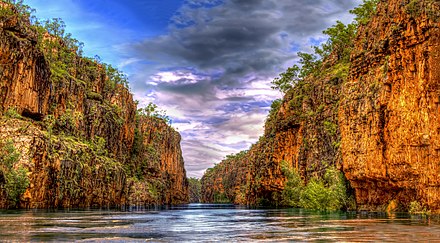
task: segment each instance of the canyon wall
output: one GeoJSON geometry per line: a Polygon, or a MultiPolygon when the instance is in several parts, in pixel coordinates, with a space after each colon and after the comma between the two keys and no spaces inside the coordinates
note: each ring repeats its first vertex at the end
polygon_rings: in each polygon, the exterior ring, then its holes
{"type": "Polygon", "coordinates": [[[32,208],[61,207],[120,206],[124,205],[175,204],[187,202],[188,198],[186,175],[180,148],[180,135],[159,118],[140,114],[131,94],[123,82],[121,73],[106,64],[102,64],[92,59],[79,56],[75,46],[67,43],[73,39],[56,37],[47,33],[38,26],[31,25],[27,17],[9,5],[1,3],[0,28],[0,116],[0,159],[7,161],[15,152],[19,155],[11,166],[0,165],[0,207],[5,208],[11,205],[32,208]],[[25,169],[29,184],[21,198],[11,198],[11,188],[18,188],[9,180],[20,169],[25,169]],[[153,136],[162,138],[158,140],[151,140],[153,136]]]}
{"type": "Polygon", "coordinates": [[[375,209],[392,201],[405,206],[412,201],[418,201],[432,210],[440,210],[439,172],[440,152],[440,118],[439,114],[440,76],[440,5],[438,1],[403,1],[392,0],[381,2],[378,7],[378,13],[367,25],[360,28],[355,43],[355,48],[351,59],[352,63],[349,79],[343,88],[343,96],[339,116],[342,139],[342,152],[344,172],[356,191],[356,201],[361,209],[375,209]]]}
{"type": "Polygon", "coordinates": [[[265,132],[258,142],[248,150],[236,156],[231,156],[205,173],[201,183],[205,203],[226,197],[232,203],[256,205],[260,204],[281,205],[280,194],[286,187],[287,178],[282,169],[282,163],[286,163],[298,171],[305,185],[312,178],[322,177],[326,168],[333,166],[342,171],[349,182],[346,192],[354,194],[358,210],[407,210],[411,202],[417,202],[427,209],[438,211],[440,206],[439,196],[440,128],[439,112],[440,106],[440,5],[438,1],[392,0],[380,1],[373,15],[363,23],[357,24],[356,36],[352,39],[348,48],[350,57],[345,61],[334,49],[317,71],[298,81],[285,95],[281,103],[275,102],[265,124],[265,132]]]}

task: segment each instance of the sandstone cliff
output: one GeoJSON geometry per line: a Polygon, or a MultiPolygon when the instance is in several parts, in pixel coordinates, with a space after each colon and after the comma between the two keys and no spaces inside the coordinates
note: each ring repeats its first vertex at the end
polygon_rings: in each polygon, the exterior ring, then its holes
{"type": "Polygon", "coordinates": [[[440,152],[440,125],[439,106],[440,84],[440,5],[438,1],[403,1],[392,0],[381,2],[378,7],[378,13],[368,25],[363,26],[359,29],[352,58],[349,80],[344,86],[343,93],[345,97],[342,102],[339,117],[342,139],[342,151],[344,172],[356,191],[356,200],[361,209],[374,209],[393,201],[406,207],[412,201],[418,201],[435,211],[440,209],[439,172],[440,152]]]}
{"type": "Polygon", "coordinates": [[[343,171],[350,183],[346,191],[355,195],[358,210],[378,210],[393,209],[406,210],[411,202],[418,202],[432,210],[439,210],[439,140],[439,128],[440,16],[439,2],[430,0],[420,1],[390,0],[380,1],[372,16],[367,18],[361,10],[357,17],[356,30],[345,48],[334,46],[339,40],[333,40],[331,52],[315,70],[297,82],[286,94],[281,102],[275,102],[266,122],[264,134],[258,143],[239,156],[231,156],[205,173],[202,188],[205,202],[215,201],[215,196],[221,195],[238,204],[260,204],[283,205],[281,195],[286,187],[287,177],[282,168],[283,161],[297,170],[305,184],[313,178],[323,178],[325,169],[333,166],[343,171]]]}
{"type": "MultiPolygon", "coordinates": [[[[108,206],[162,204],[176,204],[188,201],[187,181],[180,148],[180,135],[158,118],[137,114],[137,109],[131,94],[124,84],[123,75],[112,67],[78,55],[79,51],[75,40],[65,35],[56,37],[40,26],[31,25],[26,14],[4,3],[0,3],[0,116],[0,147],[12,146],[19,155],[14,164],[0,166],[0,207],[8,207],[13,204],[31,208],[108,206]],[[11,190],[19,185],[8,186],[18,169],[25,169],[29,184],[23,196],[16,202],[10,198],[11,190]]],[[[11,157],[12,150],[0,149],[0,160],[11,157]]]]}

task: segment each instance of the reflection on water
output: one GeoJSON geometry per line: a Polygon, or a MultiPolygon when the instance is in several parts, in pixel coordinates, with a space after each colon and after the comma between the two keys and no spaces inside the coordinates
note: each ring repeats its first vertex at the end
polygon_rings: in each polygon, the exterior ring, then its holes
{"type": "Polygon", "coordinates": [[[320,213],[297,209],[252,209],[230,205],[196,204],[165,209],[128,211],[92,210],[48,211],[43,210],[21,211],[0,211],[0,241],[82,241],[86,242],[101,241],[126,242],[156,242],[215,241],[219,242],[242,241],[254,242],[259,241],[311,241],[360,242],[373,241],[377,242],[390,241],[438,241],[440,237],[440,223],[427,217],[403,214],[353,213],[320,213]]]}

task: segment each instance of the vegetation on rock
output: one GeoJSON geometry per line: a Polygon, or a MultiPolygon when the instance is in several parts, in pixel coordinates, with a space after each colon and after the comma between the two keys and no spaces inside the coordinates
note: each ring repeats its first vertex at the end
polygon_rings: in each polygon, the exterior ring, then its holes
{"type": "MultiPolygon", "coordinates": [[[[372,25],[377,26],[377,19],[387,16],[385,11],[399,11],[393,16],[398,16],[412,9],[415,3],[408,2],[406,6],[395,2],[391,3],[381,2],[377,0],[365,0],[361,5],[350,12],[355,15],[353,23],[347,24],[339,22],[323,32],[328,36],[328,41],[317,48],[313,54],[298,53],[299,64],[289,68],[272,82],[272,87],[284,93],[284,99],[274,101],[265,124],[265,134],[242,157],[235,159],[226,159],[212,169],[208,170],[202,180],[202,190],[205,200],[211,202],[214,194],[224,194],[234,203],[255,205],[259,204],[300,207],[323,210],[330,210],[354,208],[354,195],[358,200],[366,195],[358,185],[363,180],[368,181],[364,189],[387,180],[390,185],[397,184],[384,178],[379,182],[363,177],[361,172],[352,178],[353,171],[346,167],[347,154],[342,147],[348,144],[341,133],[341,122],[349,121],[353,123],[350,127],[352,134],[361,133],[363,137],[372,133],[366,133],[354,127],[354,121],[370,120],[370,127],[378,118],[381,125],[388,114],[377,115],[377,119],[365,111],[364,117],[341,119],[341,110],[351,114],[381,102],[380,95],[385,94],[377,80],[381,80],[384,74],[390,75],[390,59],[383,56],[385,63],[379,65],[381,74],[371,71],[377,65],[373,62],[381,59],[381,51],[387,53],[392,43],[377,39],[366,26],[372,25]],[[364,78],[357,73],[375,78],[376,82],[367,85],[364,78]],[[369,51],[373,55],[369,67],[363,61],[369,51]],[[357,102],[366,98],[369,100],[362,103],[357,102]],[[348,101],[353,103],[348,110],[348,101]],[[369,38],[361,39],[366,33],[369,38]],[[372,49],[359,51],[363,48],[372,49]]],[[[432,1],[414,1],[421,5],[421,12],[428,16],[436,6],[432,1]]],[[[392,198],[379,196],[380,188],[374,188],[378,196],[373,198],[383,200],[382,204],[387,204],[392,198]]],[[[401,188],[403,202],[409,205],[408,198],[403,198],[403,193],[415,188],[401,188]]],[[[350,146],[352,155],[359,153],[358,146],[350,146]]],[[[376,141],[381,144],[387,138],[380,134],[376,141]]],[[[356,143],[359,139],[352,135],[349,143],[356,143]]],[[[405,36],[413,36],[419,34],[413,32],[405,36]]],[[[351,168],[356,168],[360,165],[354,165],[350,162],[351,168]]],[[[392,88],[384,84],[387,91],[392,88]]],[[[381,193],[390,196],[395,193],[381,193]]],[[[383,80],[387,80],[389,76],[385,76],[383,80]]],[[[362,150],[368,151],[369,147],[362,150]]]]}
{"type": "Polygon", "coordinates": [[[188,179],[189,185],[189,199],[190,203],[201,203],[202,201],[201,187],[201,183],[200,179],[191,177],[191,178],[188,179]]]}
{"type": "Polygon", "coordinates": [[[6,194],[7,199],[10,203],[10,207],[17,207],[19,203],[21,197],[29,185],[28,170],[18,163],[20,155],[15,148],[12,140],[9,140],[5,142],[0,142],[0,185],[6,194]]]}
{"type": "Polygon", "coordinates": [[[180,146],[180,135],[168,125],[170,119],[153,104],[144,109],[151,109],[147,115],[138,109],[128,89],[128,83],[126,75],[110,65],[101,62],[100,57],[91,58],[83,57],[83,44],[65,32],[65,23],[59,18],[41,21],[32,16],[33,10],[21,1],[0,2],[0,49],[0,63],[3,70],[0,75],[0,141],[17,138],[13,144],[23,157],[17,165],[1,167],[4,179],[0,181],[0,194],[9,196],[0,198],[0,207],[23,207],[36,208],[59,207],[108,207],[128,205],[173,204],[188,202],[188,188],[180,146]]]}

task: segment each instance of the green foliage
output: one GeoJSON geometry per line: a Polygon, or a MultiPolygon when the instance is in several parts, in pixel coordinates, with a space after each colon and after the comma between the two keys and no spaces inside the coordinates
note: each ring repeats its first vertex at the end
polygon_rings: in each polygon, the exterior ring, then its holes
{"type": "Polygon", "coordinates": [[[93,140],[89,143],[89,147],[99,156],[108,156],[108,151],[106,147],[107,142],[104,138],[97,136],[95,136],[93,140]]]}
{"type": "MultiPolygon", "coordinates": [[[[66,33],[66,25],[64,21],[60,18],[54,18],[46,20],[40,21],[36,21],[35,26],[40,35],[40,43],[47,53],[53,54],[49,57],[55,57],[52,55],[58,54],[61,56],[75,58],[70,54],[75,54],[79,56],[82,56],[84,44],[76,39],[72,37],[71,33],[66,33]],[[46,33],[50,34],[53,37],[43,37],[46,33]]],[[[67,60],[60,60],[63,61],[69,61],[67,60]]]]}
{"type": "Polygon", "coordinates": [[[190,177],[192,178],[188,178],[189,186],[189,191],[190,203],[200,203],[202,198],[201,187],[201,180],[196,178],[190,177]]]}
{"type": "Polygon", "coordinates": [[[18,205],[20,201],[20,198],[26,190],[30,183],[29,179],[27,175],[28,171],[29,170],[20,166],[16,169],[12,169],[7,173],[5,173],[5,182],[6,182],[4,187],[8,197],[14,207],[18,205]]]}
{"type": "Polygon", "coordinates": [[[329,37],[326,43],[321,46],[321,48],[315,48],[316,53],[322,57],[322,58],[326,58],[329,54],[333,52],[338,56],[338,60],[343,60],[344,62],[348,62],[353,46],[353,40],[356,34],[357,25],[351,24],[346,25],[339,21],[337,23],[323,32],[325,34],[329,37]]]}
{"type": "Polygon", "coordinates": [[[18,113],[17,108],[13,107],[10,108],[6,111],[4,115],[7,117],[12,118],[20,119],[23,117],[18,113]]]}
{"type": "Polygon", "coordinates": [[[405,12],[410,15],[410,16],[414,18],[419,16],[420,15],[422,10],[421,5],[419,0],[411,0],[405,7],[405,12]]]}
{"type": "Polygon", "coordinates": [[[27,169],[20,165],[16,165],[20,156],[20,154],[15,148],[12,140],[9,140],[5,143],[0,143],[0,174],[2,174],[4,178],[4,184],[0,186],[5,190],[8,199],[13,207],[15,207],[19,205],[21,195],[25,192],[30,183],[27,175],[28,171],[27,169]]]}
{"type": "Polygon", "coordinates": [[[38,46],[44,53],[50,65],[51,71],[51,81],[56,83],[65,82],[71,80],[85,84],[85,82],[76,78],[76,73],[72,70],[77,69],[77,57],[81,56],[83,52],[83,48],[84,44],[73,38],[70,33],[66,33],[65,28],[66,26],[63,20],[59,18],[54,18],[42,21],[36,20],[33,28],[38,32],[38,46]]]}
{"type": "Polygon", "coordinates": [[[102,95],[98,93],[92,91],[88,91],[90,92],[87,92],[86,97],[87,95],[87,99],[95,100],[98,101],[102,101],[103,99],[102,95]]]}
{"type": "Polygon", "coordinates": [[[225,193],[221,193],[216,191],[215,193],[214,191],[214,195],[213,198],[214,199],[213,203],[231,203],[231,202],[225,193]]]}
{"type": "Polygon", "coordinates": [[[283,93],[287,93],[287,91],[291,89],[303,81],[307,76],[318,73],[318,71],[322,64],[322,60],[318,59],[317,55],[308,53],[298,52],[298,57],[300,58],[299,63],[301,65],[301,69],[297,64],[290,67],[271,82],[272,84],[271,88],[278,90],[283,93]]]}
{"type": "Polygon", "coordinates": [[[138,109],[138,114],[149,117],[152,116],[154,116],[155,113],[157,113],[158,106],[155,104],[151,102],[146,106],[146,107],[138,109]]]}
{"type": "Polygon", "coordinates": [[[416,214],[429,215],[431,213],[429,209],[428,211],[427,208],[422,206],[418,201],[412,201],[409,206],[408,212],[411,214],[416,214]]]}
{"type": "Polygon", "coordinates": [[[62,129],[64,131],[68,131],[72,132],[76,130],[76,128],[81,121],[83,121],[84,117],[82,113],[74,110],[75,109],[66,109],[66,111],[56,120],[56,124],[58,128],[62,129]]]}
{"type": "Polygon", "coordinates": [[[117,86],[117,85],[121,85],[126,88],[128,89],[128,79],[126,75],[121,71],[114,67],[109,64],[103,64],[104,67],[107,75],[108,79],[106,83],[106,88],[110,91],[115,90],[117,86]]]}
{"type": "Polygon", "coordinates": [[[325,211],[331,211],[343,209],[345,207],[349,204],[349,199],[346,192],[345,180],[341,172],[333,168],[328,168],[323,178],[312,178],[301,193],[300,204],[303,208],[325,211]]]}
{"type": "MultiPolygon", "coordinates": [[[[35,11],[35,9],[33,9],[29,6],[25,4],[24,5],[24,0],[3,0],[3,2],[11,4],[16,10],[18,12],[19,16],[19,17],[26,18],[30,18],[35,11]]],[[[4,16],[9,16],[15,14],[10,7],[6,6],[7,7],[0,7],[0,18],[4,16]]]]}
{"type": "Polygon", "coordinates": [[[338,81],[335,83],[339,83],[340,80],[345,81],[349,74],[350,62],[346,61],[348,62],[343,62],[336,64],[329,69],[329,71],[333,78],[331,79],[334,81],[338,81]]]}
{"type": "Polygon", "coordinates": [[[292,109],[296,112],[301,113],[302,111],[303,102],[306,97],[306,96],[301,88],[302,87],[297,87],[295,94],[289,102],[289,105],[291,109],[292,109]]]}
{"type": "Polygon", "coordinates": [[[377,4],[381,1],[379,0],[363,0],[363,3],[359,5],[359,6],[352,10],[350,10],[350,13],[355,15],[354,21],[355,20],[355,25],[364,25],[368,23],[373,15],[376,14],[377,8],[377,4]]]}
{"type": "Polygon", "coordinates": [[[267,122],[270,121],[274,121],[276,120],[276,116],[278,112],[281,107],[282,103],[282,99],[277,99],[272,102],[271,107],[267,120],[267,122]]]}
{"type": "Polygon", "coordinates": [[[151,102],[145,107],[144,108],[140,108],[137,110],[137,114],[138,116],[153,117],[160,119],[161,119],[167,123],[169,126],[171,123],[171,119],[166,115],[166,111],[160,109],[159,110],[157,105],[151,102]]]}
{"type": "Polygon", "coordinates": [[[1,165],[3,169],[7,170],[11,169],[18,160],[20,156],[20,153],[16,151],[16,149],[12,140],[9,140],[5,142],[7,143],[0,143],[1,147],[0,148],[0,159],[1,165]]]}
{"type": "MultiPolygon", "coordinates": [[[[80,84],[86,84],[85,82],[77,78],[77,73],[72,70],[78,69],[78,57],[82,57],[84,44],[76,39],[69,33],[66,32],[66,23],[60,18],[51,18],[53,19],[41,20],[35,20],[32,27],[38,34],[38,47],[44,52],[46,57],[49,62],[51,70],[51,80],[54,82],[64,82],[72,80],[80,84]]],[[[128,80],[126,75],[122,72],[110,65],[102,64],[102,65],[107,76],[107,80],[104,92],[113,93],[116,89],[117,85],[121,85],[128,89],[128,80]]],[[[26,5],[22,5],[23,1],[12,1],[16,7],[27,11],[29,16],[32,11],[26,5]]],[[[102,61],[94,60],[90,65],[98,69],[98,65],[102,61]]]]}
{"type": "Polygon", "coordinates": [[[290,67],[284,72],[282,73],[271,82],[272,84],[271,88],[277,90],[278,90],[283,93],[285,93],[292,88],[294,84],[298,81],[299,77],[298,76],[300,68],[296,65],[290,67]]]}
{"type": "Polygon", "coordinates": [[[326,119],[323,123],[324,129],[327,133],[327,134],[331,136],[335,136],[337,134],[338,128],[338,124],[332,122],[327,120],[326,119]]]}
{"type": "Polygon", "coordinates": [[[227,155],[226,158],[226,160],[237,160],[241,159],[245,157],[248,151],[246,150],[242,150],[244,151],[240,151],[239,153],[227,155]]]}
{"type": "MultiPolygon", "coordinates": [[[[337,56],[339,63],[348,63],[353,47],[353,41],[359,24],[366,24],[375,12],[379,0],[364,0],[363,4],[349,12],[355,15],[355,22],[346,25],[339,21],[337,21],[335,25],[322,32],[328,36],[328,41],[320,46],[314,46],[314,54],[298,52],[300,68],[298,65],[291,66],[272,81],[272,89],[276,89],[284,93],[285,93],[303,80],[308,76],[313,75],[319,75],[321,72],[323,62],[332,52],[337,56]]],[[[345,78],[348,72],[348,68],[339,71],[337,75],[345,78]]],[[[342,67],[346,67],[349,65],[345,65],[342,67]]]]}
{"type": "Polygon", "coordinates": [[[435,22],[439,22],[440,20],[440,2],[435,0],[429,0],[425,8],[424,9],[429,19],[435,22]]]}
{"type": "Polygon", "coordinates": [[[51,33],[51,35],[63,38],[65,35],[65,30],[66,26],[64,21],[60,18],[54,18],[52,19],[44,20],[42,23],[45,28],[50,35],[51,33]]]}
{"type": "Polygon", "coordinates": [[[286,181],[284,189],[281,193],[281,205],[293,207],[298,207],[323,211],[334,211],[349,207],[351,203],[350,199],[347,195],[346,181],[341,172],[333,168],[327,168],[325,175],[321,178],[312,178],[305,186],[298,172],[291,165],[284,161],[281,164],[281,169],[283,174],[286,178],[286,181]]]}
{"type": "Polygon", "coordinates": [[[303,80],[310,75],[314,74],[315,75],[318,73],[320,68],[322,64],[322,59],[319,59],[317,55],[308,53],[298,52],[298,56],[300,57],[299,63],[301,64],[301,68],[299,71],[298,78],[302,80],[303,80]]]}
{"type": "Polygon", "coordinates": [[[283,174],[287,180],[284,187],[283,191],[281,193],[281,204],[286,206],[293,207],[300,207],[301,192],[302,192],[304,186],[300,176],[296,169],[291,166],[288,162],[282,160],[281,165],[281,170],[283,174]]]}

